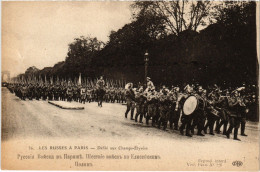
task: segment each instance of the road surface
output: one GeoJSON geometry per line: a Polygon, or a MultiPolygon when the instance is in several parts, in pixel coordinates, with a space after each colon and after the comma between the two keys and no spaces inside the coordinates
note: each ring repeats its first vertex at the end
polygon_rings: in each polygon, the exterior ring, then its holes
{"type": "MultiPolygon", "coordinates": [[[[50,104],[46,101],[29,100],[23,101],[7,90],[7,88],[2,88],[2,143],[20,143],[33,141],[38,144],[43,143],[47,144],[54,143],[60,146],[61,142],[68,144],[76,142],[80,143],[87,140],[89,145],[97,146],[97,144],[102,146],[107,144],[110,145],[132,145],[147,146],[150,151],[164,157],[168,157],[169,162],[171,162],[170,158],[177,158],[186,159],[195,158],[197,163],[197,158],[204,158],[208,156],[216,158],[229,159],[236,158],[241,160],[245,157],[251,161],[258,159],[259,149],[258,139],[259,133],[258,123],[247,122],[246,133],[248,137],[238,136],[243,141],[239,142],[234,140],[232,135],[230,140],[221,134],[216,134],[215,136],[207,135],[204,137],[197,136],[195,135],[191,138],[185,136],[181,136],[178,131],[169,130],[165,131],[155,128],[150,125],[136,123],[124,117],[126,106],[118,103],[104,103],[102,108],[98,107],[97,102],[84,104],[84,110],[69,110],[61,109],[50,104]],[[170,156],[168,151],[171,151],[170,156]]],[[[135,170],[140,164],[129,169],[135,170]]],[[[249,167],[255,169],[255,165],[249,167]]],[[[165,169],[171,170],[166,166],[165,169]]],[[[162,170],[162,167],[156,166],[162,170]]],[[[124,168],[115,168],[122,170],[124,168]]],[[[186,170],[190,170],[188,166],[186,170]]],[[[178,169],[175,163],[176,168],[172,169],[178,169]]],[[[181,164],[183,162],[179,159],[181,164]]],[[[98,169],[104,169],[101,167],[98,169]]]]}

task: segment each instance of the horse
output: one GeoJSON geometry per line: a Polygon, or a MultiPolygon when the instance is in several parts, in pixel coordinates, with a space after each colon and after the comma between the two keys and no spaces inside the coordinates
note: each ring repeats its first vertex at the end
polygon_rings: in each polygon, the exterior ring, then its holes
{"type": "Polygon", "coordinates": [[[105,89],[101,88],[99,88],[98,87],[97,92],[98,106],[102,107],[102,104],[104,96],[106,92],[105,89]]]}

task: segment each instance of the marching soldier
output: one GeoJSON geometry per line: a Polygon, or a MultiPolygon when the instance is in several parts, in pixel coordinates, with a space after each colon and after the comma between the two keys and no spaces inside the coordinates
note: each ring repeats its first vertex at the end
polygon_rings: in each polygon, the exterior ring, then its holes
{"type": "Polygon", "coordinates": [[[54,100],[57,101],[59,100],[60,93],[60,89],[58,85],[55,85],[53,91],[54,89],[54,100]]]}
{"type": "Polygon", "coordinates": [[[104,100],[105,102],[109,102],[110,88],[107,86],[106,85],[105,91],[106,91],[104,96],[104,100]]]}
{"type": "Polygon", "coordinates": [[[234,138],[232,139],[240,141],[241,140],[237,137],[241,119],[241,109],[242,103],[239,97],[239,94],[237,90],[236,90],[231,93],[231,96],[228,102],[229,104],[229,114],[230,118],[229,119],[229,123],[230,125],[228,130],[226,134],[227,138],[230,138],[230,134],[234,127],[234,138]]]}
{"type": "Polygon", "coordinates": [[[146,119],[146,123],[148,126],[150,118],[152,118],[152,126],[155,126],[157,109],[157,100],[156,95],[157,97],[155,89],[152,89],[151,91],[147,93],[147,102],[148,110],[146,119]]]}
{"type": "Polygon", "coordinates": [[[115,103],[116,93],[115,89],[113,86],[110,91],[110,99],[111,103],[115,103]]]}
{"type": "Polygon", "coordinates": [[[169,120],[170,104],[171,102],[169,97],[168,94],[169,91],[164,85],[162,89],[160,92],[159,107],[160,113],[160,117],[158,122],[158,126],[159,130],[162,123],[163,126],[163,130],[166,130],[167,126],[168,118],[169,120]]]}
{"type": "Polygon", "coordinates": [[[66,90],[67,90],[66,86],[64,86],[60,88],[60,99],[61,101],[65,101],[66,99],[66,90]]]}
{"type": "Polygon", "coordinates": [[[86,97],[88,102],[90,103],[92,100],[92,91],[90,87],[87,87],[86,97]]]}
{"type": "Polygon", "coordinates": [[[48,88],[48,100],[53,100],[53,85],[50,85],[48,88]]]}
{"type": "Polygon", "coordinates": [[[120,89],[121,88],[117,88],[115,91],[115,96],[116,94],[115,99],[118,104],[119,103],[120,103],[121,98],[120,89]]]}
{"type": "Polygon", "coordinates": [[[47,99],[48,95],[48,87],[44,84],[42,87],[41,96],[42,94],[42,99],[45,100],[47,99]]]}
{"type": "Polygon", "coordinates": [[[179,87],[173,87],[172,92],[171,90],[172,96],[171,94],[172,100],[171,99],[172,103],[171,107],[172,105],[170,112],[170,117],[169,121],[170,125],[170,128],[173,129],[173,124],[174,126],[174,130],[178,130],[178,124],[180,116],[180,113],[181,109],[179,105],[177,108],[177,101],[179,94],[179,87]]]}
{"type": "Polygon", "coordinates": [[[147,77],[147,88],[151,89],[154,88],[155,88],[153,82],[152,82],[150,77],[147,77]]]}
{"type": "Polygon", "coordinates": [[[248,106],[250,102],[249,98],[245,93],[243,90],[241,97],[240,96],[241,100],[241,104],[240,102],[241,106],[241,136],[248,136],[245,133],[246,117],[246,116],[249,111],[248,106]]]}
{"type": "MultiPolygon", "coordinates": [[[[194,134],[194,130],[196,125],[198,129],[197,135],[200,136],[205,136],[202,133],[203,128],[204,130],[205,116],[206,118],[205,109],[199,109],[193,113],[192,116],[193,120],[191,128],[191,133],[194,134]]],[[[199,86],[198,89],[198,94],[195,96],[199,99],[203,100],[204,104],[205,105],[207,101],[206,98],[207,100],[206,94],[206,90],[203,90],[201,86],[199,86]]],[[[204,108],[206,108],[205,106],[204,108]]]]}
{"type": "MultiPolygon", "coordinates": [[[[180,127],[180,132],[183,136],[184,132],[183,130],[186,129],[186,136],[191,137],[192,137],[191,133],[190,132],[191,127],[192,117],[191,115],[186,115],[182,114],[181,119],[181,123],[182,123],[180,127]]],[[[184,89],[184,93],[179,95],[176,104],[177,108],[179,105],[183,106],[185,98],[186,99],[190,94],[191,96],[191,94],[193,90],[188,84],[184,89]]]]}
{"type": "Polygon", "coordinates": [[[144,102],[145,104],[145,99],[146,99],[143,92],[143,88],[142,87],[138,90],[137,91],[137,92],[135,96],[136,108],[135,122],[137,122],[138,118],[139,114],[140,116],[139,123],[143,123],[142,121],[145,111],[144,102]]]}
{"type": "Polygon", "coordinates": [[[131,109],[131,120],[134,120],[133,115],[134,115],[135,101],[135,94],[132,87],[133,87],[133,84],[131,83],[130,82],[127,86],[128,89],[126,91],[126,97],[127,109],[125,113],[125,118],[127,118],[128,113],[131,109]]]}
{"type": "Polygon", "coordinates": [[[104,90],[105,82],[102,75],[99,80],[98,80],[96,84],[97,90],[98,106],[102,107],[103,98],[105,94],[105,88],[104,90]]]}
{"type": "Polygon", "coordinates": [[[211,112],[216,112],[216,111],[215,107],[218,101],[218,94],[214,91],[213,91],[208,95],[208,99],[207,104],[209,107],[208,109],[207,107],[207,122],[204,128],[204,133],[207,134],[207,128],[211,129],[209,134],[211,135],[215,135],[214,132],[214,126],[216,119],[216,115],[211,112]]]}
{"type": "Polygon", "coordinates": [[[20,90],[21,90],[19,94],[22,96],[20,96],[22,100],[26,100],[28,89],[26,85],[24,84],[23,84],[20,90]]]}
{"type": "Polygon", "coordinates": [[[220,111],[220,116],[221,120],[219,124],[216,125],[216,131],[219,135],[220,132],[220,128],[222,127],[223,124],[223,135],[226,135],[226,133],[229,117],[228,109],[229,103],[228,105],[229,92],[227,89],[225,94],[224,96],[220,96],[218,103],[216,108],[220,111]]]}
{"type": "Polygon", "coordinates": [[[72,101],[73,95],[73,90],[71,86],[69,85],[66,92],[67,96],[67,101],[70,102],[72,101]]]}
{"type": "Polygon", "coordinates": [[[80,103],[84,102],[82,103],[85,104],[86,98],[86,88],[82,86],[81,85],[80,92],[80,103]]]}

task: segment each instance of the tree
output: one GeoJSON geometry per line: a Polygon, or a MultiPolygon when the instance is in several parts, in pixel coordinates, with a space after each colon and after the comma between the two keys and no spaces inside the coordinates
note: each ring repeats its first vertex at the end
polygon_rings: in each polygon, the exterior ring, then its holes
{"type": "Polygon", "coordinates": [[[86,73],[92,69],[92,65],[95,54],[101,50],[104,46],[105,44],[101,41],[97,40],[96,36],[95,38],[81,36],[80,38],[75,38],[73,42],[69,44],[69,46],[67,56],[65,61],[64,70],[74,77],[76,74],[77,76],[79,72],[86,73]]]}
{"type": "Polygon", "coordinates": [[[25,70],[25,75],[30,76],[28,75],[32,76],[37,72],[40,70],[34,66],[27,68],[26,72],[25,70]]]}
{"type": "Polygon", "coordinates": [[[132,6],[133,10],[133,18],[137,18],[141,15],[142,16],[148,16],[153,15],[161,18],[162,19],[168,34],[174,34],[178,35],[181,32],[185,30],[190,30],[197,31],[200,26],[204,26],[209,23],[210,16],[210,12],[212,4],[210,1],[192,1],[192,2],[185,0],[181,0],[179,1],[149,1],[151,2],[143,1],[139,1],[135,2],[132,6]]]}
{"type": "Polygon", "coordinates": [[[94,53],[101,50],[104,46],[104,44],[102,41],[98,41],[96,37],[94,38],[81,36],[80,38],[76,38],[74,39],[75,41],[69,44],[69,47],[67,55],[66,60],[71,61],[69,60],[75,61],[79,60],[78,61],[82,62],[82,60],[86,62],[86,63],[90,63],[92,59],[94,53]]]}

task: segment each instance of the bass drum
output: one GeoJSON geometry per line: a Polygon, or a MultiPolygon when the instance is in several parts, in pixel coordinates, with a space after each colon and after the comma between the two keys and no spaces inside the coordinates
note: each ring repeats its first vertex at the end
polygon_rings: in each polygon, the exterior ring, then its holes
{"type": "Polygon", "coordinates": [[[205,106],[205,104],[203,100],[202,99],[195,96],[189,96],[185,101],[183,107],[183,111],[184,115],[190,115],[194,113],[195,111],[199,110],[203,110],[205,106]]]}

